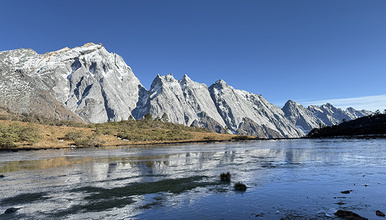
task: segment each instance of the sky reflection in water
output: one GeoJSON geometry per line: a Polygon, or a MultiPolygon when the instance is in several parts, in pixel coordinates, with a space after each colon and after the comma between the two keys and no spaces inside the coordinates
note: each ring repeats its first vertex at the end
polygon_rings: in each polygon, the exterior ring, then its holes
{"type": "Polygon", "coordinates": [[[375,211],[386,207],[386,203],[383,199],[385,195],[386,140],[290,140],[186,145],[157,147],[63,150],[12,152],[0,153],[0,173],[6,176],[1,179],[0,212],[10,207],[21,207],[16,213],[0,216],[15,219],[25,218],[32,219],[46,218],[67,219],[87,219],[91,218],[108,219],[147,219],[151,218],[164,219],[222,219],[278,219],[282,218],[293,219],[326,219],[339,209],[350,210],[370,219],[375,217],[375,211]],[[241,193],[233,190],[233,184],[239,180],[248,186],[247,192],[241,193]],[[231,183],[220,182],[219,175],[224,172],[229,172],[233,175],[231,183]],[[345,190],[352,190],[351,194],[340,194],[345,190]]]}

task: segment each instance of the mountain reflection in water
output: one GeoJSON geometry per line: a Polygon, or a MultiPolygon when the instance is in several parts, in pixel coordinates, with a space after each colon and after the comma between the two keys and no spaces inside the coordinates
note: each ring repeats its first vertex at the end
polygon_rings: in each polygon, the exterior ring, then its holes
{"type": "Polygon", "coordinates": [[[131,148],[113,148],[4,152],[0,153],[0,173],[6,177],[0,179],[0,213],[11,207],[21,208],[16,213],[0,215],[0,220],[4,217],[12,219],[40,219],[44,218],[69,219],[146,219],[150,218],[167,219],[198,219],[202,218],[221,219],[245,219],[249,218],[264,219],[294,219],[321,219],[333,217],[333,213],[339,209],[350,210],[370,219],[375,216],[375,210],[386,207],[384,185],[386,181],[386,151],[386,140],[352,140],[338,139],[334,140],[275,140],[232,143],[202,144],[131,148]],[[247,190],[243,193],[233,190],[233,184],[239,181],[247,185],[247,190]],[[219,176],[223,172],[231,172],[231,183],[221,182],[219,176]],[[349,195],[341,195],[342,190],[353,190],[349,195]]]}

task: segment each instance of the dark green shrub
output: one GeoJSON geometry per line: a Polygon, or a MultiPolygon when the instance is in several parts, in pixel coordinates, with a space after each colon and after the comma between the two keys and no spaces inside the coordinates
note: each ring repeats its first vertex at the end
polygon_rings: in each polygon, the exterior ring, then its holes
{"type": "Polygon", "coordinates": [[[38,129],[34,127],[29,125],[25,126],[18,123],[15,123],[9,126],[4,124],[0,124],[0,147],[14,147],[16,146],[15,142],[23,142],[36,143],[40,141],[43,137],[38,129]]]}
{"type": "Polygon", "coordinates": [[[84,134],[83,131],[75,131],[73,132],[68,132],[64,137],[65,140],[75,141],[80,139],[84,138],[84,134]]]}
{"type": "Polygon", "coordinates": [[[106,124],[101,124],[97,126],[96,127],[96,132],[97,134],[101,134],[112,135],[116,133],[116,129],[115,129],[113,124],[111,123],[104,123],[106,124]]]}
{"type": "Polygon", "coordinates": [[[215,136],[207,136],[203,137],[203,140],[215,140],[216,139],[215,136]]]}
{"type": "Polygon", "coordinates": [[[74,141],[77,146],[90,147],[94,147],[101,146],[105,143],[104,141],[99,139],[97,135],[93,134],[95,135],[91,135],[85,138],[79,139],[74,141]]]}
{"type": "Polygon", "coordinates": [[[234,140],[249,140],[250,138],[246,135],[238,135],[231,138],[234,140]]]}
{"type": "Polygon", "coordinates": [[[37,128],[30,125],[24,126],[17,123],[15,123],[10,126],[10,129],[18,135],[18,140],[16,141],[24,141],[28,142],[35,143],[39,142],[43,137],[44,136],[40,135],[40,131],[37,128]]]}
{"type": "Polygon", "coordinates": [[[16,133],[10,131],[9,126],[2,124],[0,124],[0,147],[15,147],[15,146],[14,142],[18,140],[18,137],[16,133]]]}

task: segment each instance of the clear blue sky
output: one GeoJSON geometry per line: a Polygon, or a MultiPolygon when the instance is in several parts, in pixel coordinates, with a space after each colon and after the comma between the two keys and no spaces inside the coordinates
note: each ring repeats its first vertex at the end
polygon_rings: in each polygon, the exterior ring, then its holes
{"type": "Polygon", "coordinates": [[[386,0],[290,0],[252,0],[248,1],[180,0],[169,1],[161,0],[94,1],[86,0],[41,1],[36,0],[0,0],[0,51],[21,48],[31,48],[40,53],[57,50],[66,47],[77,47],[89,42],[102,43],[108,51],[121,55],[147,89],[157,74],[165,75],[171,73],[179,80],[186,73],[195,81],[210,85],[219,79],[223,79],[233,87],[262,95],[269,101],[280,106],[289,99],[308,104],[316,103],[320,100],[329,100],[376,96],[370,101],[379,105],[370,109],[386,109],[386,10],[386,0]]]}

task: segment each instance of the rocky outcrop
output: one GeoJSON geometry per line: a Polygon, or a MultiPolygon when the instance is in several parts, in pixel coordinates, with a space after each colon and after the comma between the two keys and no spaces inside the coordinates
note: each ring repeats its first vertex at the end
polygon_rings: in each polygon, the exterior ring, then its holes
{"type": "Polygon", "coordinates": [[[363,110],[359,111],[352,108],[348,108],[347,110],[343,110],[339,108],[334,107],[332,104],[328,103],[320,106],[312,105],[308,107],[308,110],[312,112],[315,116],[327,125],[330,126],[339,124],[344,121],[347,121],[355,119],[361,117],[366,116],[371,114],[371,112],[366,110],[363,110]]]}
{"type": "Polygon", "coordinates": [[[244,91],[235,89],[222,80],[220,80],[210,86],[209,91],[218,111],[229,129],[235,132],[239,129],[243,122],[245,123],[245,118],[247,118],[255,124],[262,126],[263,124],[266,129],[270,129],[279,133],[281,137],[299,137],[304,135],[303,131],[293,125],[285,116],[280,107],[274,105],[265,100],[262,96],[244,91]]]}
{"type": "Polygon", "coordinates": [[[32,113],[61,120],[69,120],[82,121],[79,117],[70,110],[66,108],[64,104],[59,102],[52,94],[53,90],[52,87],[46,86],[44,79],[37,75],[32,73],[33,69],[28,65],[34,65],[35,63],[30,60],[38,60],[39,55],[32,50],[18,49],[20,50],[0,52],[0,100],[1,106],[6,108],[15,113],[32,113]]]}
{"type": "Polygon", "coordinates": [[[195,119],[191,125],[195,127],[204,128],[214,131],[218,133],[224,133],[222,134],[229,132],[215,120],[209,116],[204,112],[202,112],[198,114],[199,119],[195,119]]]}
{"type": "Polygon", "coordinates": [[[372,114],[371,111],[364,110],[358,111],[351,107],[344,110],[335,107],[330,103],[320,106],[312,105],[307,108],[296,102],[291,100],[288,100],[282,109],[287,119],[300,128],[307,134],[314,128],[320,128],[333,125],[339,124],[344,121],[348,121],[352,120],[372,114]]]}
{"type": "Polygon", "coordinates": [[[273,138],[282,138],[282,136],[279,132],[272,129],[268,128],[264,125],[259,125],[252,120],[248,118],[244,118],[242,123],[241,121],[239,127],[235,133],[241,135],[249,135],[254,136],[260,138],[266,138],[268,139],[273,138]]]}
{"type": "Polygon", "coordinates": [[[204,127],[220,133],[230,132],[243,135],[251,135],[263,138],[301,137],[308,133],[312,128],[340,123],[344,120],[350,120],[372,113],[364,110],[360,111],[351,108],[344,110],[336,108],[330,104],[305,108],[294,101],[288,101],[283,109],[270,103],[259,95],[236,89],[221,80],[208,87],[204,84],[193,81],[185,74],[181,80],[176,80],[172,74],[164,76],[157,75],[148,91],[144,88],[129,66],[116,53],[110,53],[100,44],[89,43],[81,47],[67,48],[43,54],[39,54],[30,49],[20,49],[0,52],[0,106],[17,113],[30,113],[63,120],[76,120],[97,123],[101,122],[125,120],[132,116],[136,119],[143,118],[148,112],[155,118],[161,118],[167,115],[168,121],[189,126],[204,127]]]}
{"type": "Polygon", "coordinates": [[[314,115],[311,111],[307,109],[303,106],[294,101],[290,100],[288,101],[287,101],[282,109],[285,115],[285,117],[302,130],[306,134],[312,130],[312,129],[317,128],[324,126],[325,126],[325,123],[314,115]]]}
{"type": "MultiPolygon", "coordinates": [[[[193,81],[186,75],[180,80],[175,79],[171,73],[170,75],[162,76],[158,75],[154,80],[148,93],[141,102],[143,106],[139,107],[140,111],[138,118],[142,118],[146,113],[150,113],[154,117],[161,117],[165,113],[167,114],[170,121],[176,123],[183,124],[189,126],[194,122],[196,126],[200,126],[200,124],[207,124],[210,117],[217,124],[223,127],[226,125],[217,111],[209,93],[207,86],[193,81]]],[[[209,125],[209,127],[216,127],[216,125],[209,125]]]]}
{"type": "Polygon", "coordinates": [[[116,54],[107,52],[103,45],[90,43],[72,49],[66,48],[53,52],[38,54],[30,49],[22,49],[0,52],[0,62],[2,78],[0,84],[3,106],[17,112],[30,113],[36,113],[61,119],[78,117],[85,121],[93,122],[93,123],[126,119],[130,116],[132,110],[136,108],[140,91],[143,87],[133,73],[130,67],[126,65],[122,58],[116,54]]]}

